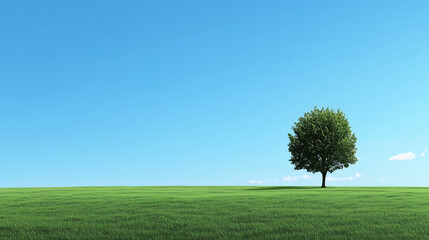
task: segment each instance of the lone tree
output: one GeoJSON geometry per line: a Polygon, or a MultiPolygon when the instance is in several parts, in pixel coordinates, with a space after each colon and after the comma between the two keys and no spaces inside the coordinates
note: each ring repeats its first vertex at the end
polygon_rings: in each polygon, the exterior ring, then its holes
{"type": "Polygon", "coordinates": [[[325,183],[327,172],[331,173],[338,169],[341,169],[357,162],[356,151],[356,138],[354,133],[352,133],[349,123],[342,111],[326,108],[318,109],[316,106],[312,111],[304,114],[292,128],[294,134],[288,134],[290,141],[288,146],[292,156],[289,161],[295,165],[295,170],[305,169],[309,172],[313,173],[320,172],[322,175],[322,188],[326,187],[325,183]]]}

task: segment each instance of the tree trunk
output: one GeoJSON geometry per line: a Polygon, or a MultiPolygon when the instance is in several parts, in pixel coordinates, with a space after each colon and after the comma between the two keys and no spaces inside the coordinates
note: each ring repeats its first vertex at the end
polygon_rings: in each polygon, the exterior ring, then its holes
{"type": "Polygon", "coordinates": [[[326,188],[325,183],[327,172],[322,172],[322,184],[321,188],[326,188]]]}

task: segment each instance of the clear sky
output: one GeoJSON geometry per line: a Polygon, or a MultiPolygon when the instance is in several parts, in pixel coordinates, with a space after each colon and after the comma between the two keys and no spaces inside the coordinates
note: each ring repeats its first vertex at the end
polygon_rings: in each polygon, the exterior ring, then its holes
{"type": "Polygon", "coordinates": [[[315,106],[344,110],[356,135],[359,161],[350,167],[331,174],[327,186],[429,186],[429,153],[424,154],[429,142],[429,1],[247,1],[8,1],[0,4],[0,187],[143,185],[321,185],[321,175],[293,170],[287,146],[291,127],[298,118],[315,106]]]}

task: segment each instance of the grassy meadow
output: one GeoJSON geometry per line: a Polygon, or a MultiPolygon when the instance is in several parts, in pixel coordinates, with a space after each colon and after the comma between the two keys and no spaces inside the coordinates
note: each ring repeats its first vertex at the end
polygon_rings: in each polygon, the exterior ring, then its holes
{"type": "Polygon", "coordinates": [[[429,188],[330,187],[323,189],[312,187],[248,187],[86,187],[64,188],[18,188],[0,189],[0,239],[176,239],[358,239],[429,239],[429,188]]]}

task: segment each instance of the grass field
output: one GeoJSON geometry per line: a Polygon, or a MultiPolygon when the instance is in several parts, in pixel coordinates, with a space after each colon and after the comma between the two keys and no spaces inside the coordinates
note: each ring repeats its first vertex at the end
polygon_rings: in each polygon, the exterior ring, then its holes
{"type": "Polygon", "coordinates": [[[429,239],[429,188],[357,188],[334,187],[323,189],[312,187],[79,187],[77,188],[28,188],[0,189],[0,239],[390,239],[429,239]]]}

